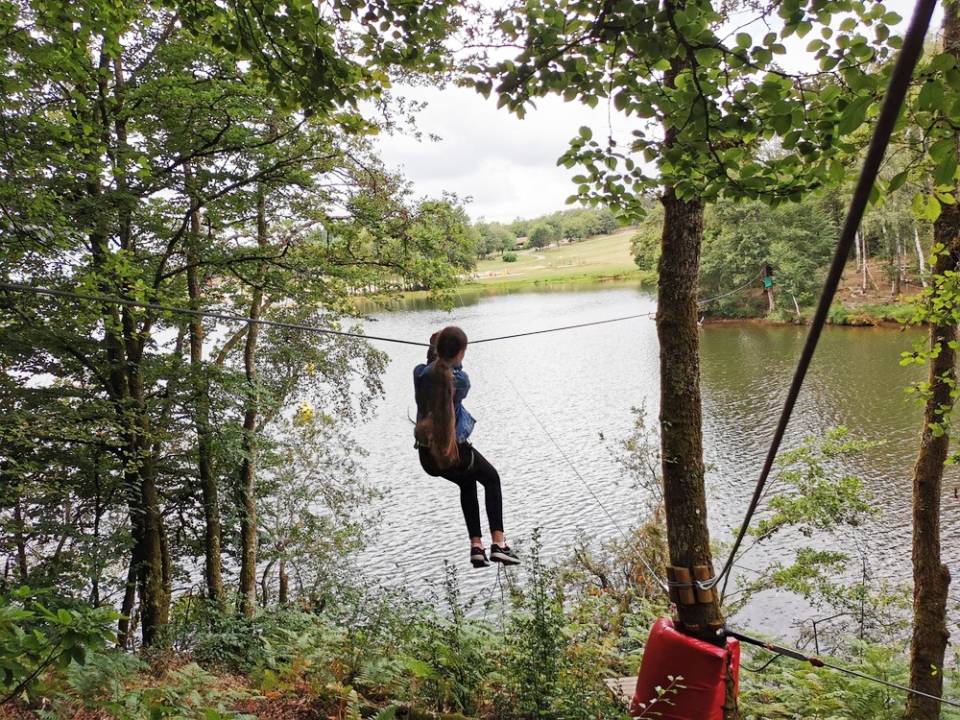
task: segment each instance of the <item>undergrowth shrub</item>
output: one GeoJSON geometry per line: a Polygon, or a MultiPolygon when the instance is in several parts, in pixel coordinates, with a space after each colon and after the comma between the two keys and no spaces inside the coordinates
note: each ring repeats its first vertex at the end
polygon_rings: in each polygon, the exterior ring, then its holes
{"type": "MultiPolygon", "coordinates": [[[[761,674],[743,673],[741,704],[744,720],[782,720],[798,718],[841,720],[899,720],[903,714],[905,694],[873,682],[843,674],[832,669],[820,669],[799,665],[791,660],[784,659],[774,663],[761,674]]],[[[888,681],[909,685],[909,681],[906,659],[899,648],[877,644],[860,643],[855,647],[856,655],[852,660],[859,671],[888,681]]],[[[753,659],[753,664],[760,664],[771,658],[767,655],[753,659]]]]}
{"type": "Polygon", "coordinates": [[[20,698],[35,700],[41,683],[51,671],[60,676],[71,664],[84,665],[90,657],[105,650],[114,639],[113,629],[119,616],[112,608],[93,608],[68,602],[46,592],[22,587],[0,598],[0,704],[20,698]]]}

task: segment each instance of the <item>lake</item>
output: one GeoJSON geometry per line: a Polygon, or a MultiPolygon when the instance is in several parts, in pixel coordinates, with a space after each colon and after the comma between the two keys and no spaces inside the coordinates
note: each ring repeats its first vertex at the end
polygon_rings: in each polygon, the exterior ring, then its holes
{"type": "MultiPolygon", "coordinates": [[[[634,420],[630,408],[644,405],[654,426],[658,411],[658,342],[652,317],[470,346],[464,364],[473,386],[465,405],[478,420],[472,442],[498,469],[502,478],[507,537],[521,550],[535,528],[542,528],[544,558],[561,561],[579,536],[601,541],[617,537],[618,530],[591,491],[622,528],[637,523],[646,504],[616,461],[634,420]],[[542,424],[582,475],[586,488],[548,437],[542,424]]],[[[924,371],[899,366],[900,353],[924,336],[921,330],[830,327],[825,331],[783,445],[788,449],[831,426],[846,425],[854,437],[882,443],[844,462],[843,470],[863,478],[877,504],[877,513],[856,533],[814,538],[818,547],[844,549],[856,559],[856,578],[862,573],[860,553],[867,557],[870,578],[909,578],[911,470],[918,444],[921,410],[903,389],[924,371]]],[[[497,583],[497,569],[473,571],[467,561],[468,544],[455,485],[422,472],[412,445],[412,368],[425,355],[421,348],[389,345],[390,364],[383,379],[385,393],[374,418],[358,429],[356,437],[369,454],[365,461],[371,484],[387,492],[380,531],[360,560],[370,575],[423,596],[443,578],[445,560],[457,565],[464,595],[491,598],[497,583]]],[[[709,520],[713,537],[727,539],[739,523],[754,486],[806,332],[803,327],[734,323],[707,325],[702,329],[702,384],[709,520]]],[[[464,297],[451,313],[417,300],[396,310],[374,314],[366,329],[371,334],[427,340],[433,330],[456,323],[475,339],[654,311],[655,299],[647,292],[629,287],[594,289],[464,297]]],[[[735,620],[757,627],[789,634],[792,621],[816,615],[802,603],[780,595],[749,606],[735,620]]],[[[944,556],[956,576],[960,546],[956,468],[949,467],[945,480],[943,518],[944,556]]],[[[785,538],[744,558],[741,573],[788,552],[792,539],[785,538]]]]}

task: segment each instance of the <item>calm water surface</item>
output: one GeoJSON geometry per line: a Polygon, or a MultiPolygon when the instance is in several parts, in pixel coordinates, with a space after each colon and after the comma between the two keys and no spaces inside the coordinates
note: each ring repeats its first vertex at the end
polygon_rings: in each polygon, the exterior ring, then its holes
{"type": "MultiPolygon", "coordinates": [[[[502,474],[507,535],[520,549],[536,527],[542,528],[545,557],[561,560],[579,535],[601,540],[617,537],[617,529],[565,461],[537,421],[538,417],[621,527],[638,522],[645,504],[617,463],[618,442],[631,431],[633,407],[645,405],[652,420],[658,411],[658,346],[653,319],[642,319],[471,346],[464,363],[474,385],[466,404],[478,422],[472,441],[502,474]]],[[[899,355],[919,334],[887,329],[828,328],[823,337],[785,440],[787,448],[830,426],[845,424],[856,437],[883,443],[846,463],[845,470],[863,477],[875,500],[878,514],[852,536],[815,538],[816,545],[868,556],[871,577],[909,577],[910,472],[916,449],[921,411],[902,389],[919,376],[917,369],[899,367],[899,355]]],[[[468,546],[455,485],[423,474],[412,446],[412,368],[424,354],[418,347],[387,346],[391,361],[383,379],[386,395],[373,419],[358,430],[372,484],[387,491],[380,532],[361,561],[373,576],[425,596],[443,576],[444,560],[458,565],[464,594],[489,598],[496,583],[496,569],[472,572],[466,560],[468,546]]],[[[715,537],[727,537],[742,518],[805,335],[805,328],[733,324],[708,326],[702,330],[702,384],[710,525],[715,537]]],[[[458,323],[474,339],[637,313],[655,309],[652,296],[630,287],[604,290],[532,293],[466,298],[450,313],[421,302],[375,315],[369,333],[427,340],[432,330],[458,323]]],[[[792,621],[812,611],[787,597],[766,598],[743,611],[738,621],[786,631],[792,621]]],[[[948,472],[943,512],[944,557],[957,575],[960,546],[956,471],[948,472]]],[[[744,565],[756,567],[789,551],[789,537],[744,559],[744,565]]]]}

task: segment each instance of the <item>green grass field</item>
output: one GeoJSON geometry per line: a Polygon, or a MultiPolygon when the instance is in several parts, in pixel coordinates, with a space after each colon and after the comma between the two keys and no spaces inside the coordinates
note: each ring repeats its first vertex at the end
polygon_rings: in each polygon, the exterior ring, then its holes
{"type": "Polygon", "coordinates": [[[635,231],[631,227],[612,234],[539,250],[532,249],[518,251],[516,262],[506,263],[498,256],[479,262],[471,283],[486,286],[518,286],[565,282],[584,282],[617,279],[642,278],[644,274],[639,271],[634,263],[630,248],[630,239],[635,231]]]}

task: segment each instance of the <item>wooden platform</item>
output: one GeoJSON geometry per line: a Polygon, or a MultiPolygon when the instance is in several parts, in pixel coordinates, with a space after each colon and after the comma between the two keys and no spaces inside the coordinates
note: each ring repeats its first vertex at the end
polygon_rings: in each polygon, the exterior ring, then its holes
{"type": "Polygon", "coordinates": [[[637,681],[637,677],[623,677],[619,678],[611,678],[604,681],[613,695],[625,705],[629,706],[635,693],[637,681]]]}

